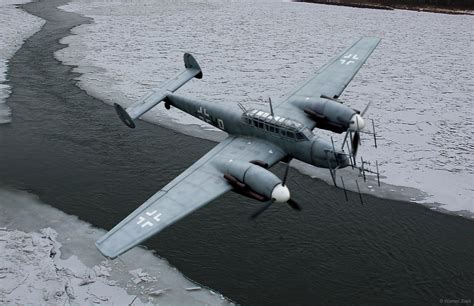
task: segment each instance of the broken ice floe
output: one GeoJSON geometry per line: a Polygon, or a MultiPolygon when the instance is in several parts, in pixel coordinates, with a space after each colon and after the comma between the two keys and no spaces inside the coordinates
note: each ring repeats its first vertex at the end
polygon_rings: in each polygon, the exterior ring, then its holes
{"type": "Polygon", "coordinates": [[[186,278],[164,260],[141,248],[135,248],[113,261],[107,260],[96,250],[94,242],[104,234],[103,230],[93,228],[89,224],[38,201],[37,198],[27,193],[0,189],[0,255],[0,304],[81,304],[101,303],[122,305],[133,303],[133,305],[160,303],[174,305],[224,305],[233,304],[221,295],[216,295],[208,289],[189,291],[185,289],[197,286],[186,278]]]}

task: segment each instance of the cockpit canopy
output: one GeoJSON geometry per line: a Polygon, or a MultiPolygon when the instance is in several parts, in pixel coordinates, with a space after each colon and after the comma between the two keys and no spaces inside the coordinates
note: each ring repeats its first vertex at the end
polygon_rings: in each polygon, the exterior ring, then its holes
{"type": "Polygon", "coordinates": [[[312,133],[307,127],[300,123],[290,119],[285,118],[278,116],[273,116],[269,113],[256,109],[250,109],[242,114],[242,118],[243,122],[254,127],[266,130],[270,132],[284,137],[293,139],[298,141],[309,140],[313,137],[312,133]]]}

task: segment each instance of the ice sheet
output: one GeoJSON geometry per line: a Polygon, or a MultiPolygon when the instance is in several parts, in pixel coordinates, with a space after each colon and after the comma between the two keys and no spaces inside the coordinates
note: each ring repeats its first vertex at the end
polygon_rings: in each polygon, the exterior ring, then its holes
{"type": "Polygon", "coordinates": [[[229,301],[217,293],[194,283],[186,278],[165,260],[157,257],[150,251],[137,247],[114,261],[108,261],[95,249],[94,243],[104,232],[77,218],[40,202],[37,197],[27,193],[0,188],[0,304],[41,304],[62,305],[66,303],[74,305],[94,304],[117,305],[140,305],[146,303],[152,305],[160,304],[169,305],[232,305],[229,301]]]}
{"type": "Polygon", "coordinates": [[[10,109],[6,104],[6,99],[10,93],[10,87],[5,83],[8,66],[8,61],[21,46],[26,39],[40,29],[44,22],[43,20],[27,13],[20,9],[16,8],[15,4],[21,4],[31,2],[27,0],[0,0],[0,124],[10,122],[11,120],[11,113],[10,109]]]}
{"type": "MultiPolygon", "coordinates": [[[[76,70],[83,73],[78,84],[91,94],[109,103],[115,102],[128,105],[182,68],[182,53],[193,52],[203,69],[204,78],[187,83],[179,92],[233,107],[240,101],[247,106],[267,108],[267,97],[279,98],[360,36],[379,36],[384,40],[340,98],[356,109],[363,109],[369,101],[374,102],[367,116],[375,120],[379,137],[377,151],[370,146],[371,139],[364,140],[361,154],[367,160],[379,160],[383,183],[416,188],[428,194],[424,197],[411,200],[426,203],[442,203],[445,210],[474,212],[474,169],[473,111],[472,102],[474,87],[472,75],[473,17],[405,11],[386,11],[275,1],[165,1],[158,4],[153,1],[113,1],[75,0],[62,8],[92,17],[95,23],[74,28],[73,35],[62,40],[70,46],[58,52],[57,57],[66,63],[79,66],[76,70]]],[[[160,105],[143,119],[177,129],[187,125],[195,125],[203,128],[192,132],[202,135],[207,126],[186,114],[173,110],[167,112],[160,105]]],[[[314,176],[327,176],[325,172],[311,170],[306,167],[305,172],[311,171],[314,176]]]]}

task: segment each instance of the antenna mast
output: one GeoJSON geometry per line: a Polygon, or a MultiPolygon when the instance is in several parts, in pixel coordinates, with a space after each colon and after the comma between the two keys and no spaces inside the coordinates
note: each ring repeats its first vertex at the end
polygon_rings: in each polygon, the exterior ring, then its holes
{"type": "Polygon", "coordinates": [[[238,105],[244,113],[248,111],[246,109],[239,101],[238,105]]]}
{"type": "Polygon", "coordinates": [[[272,102],[271,98],[269,96],[269,102],[271,114],[272,117],[274,117],[274,113],[273,109],[272,102]]]}

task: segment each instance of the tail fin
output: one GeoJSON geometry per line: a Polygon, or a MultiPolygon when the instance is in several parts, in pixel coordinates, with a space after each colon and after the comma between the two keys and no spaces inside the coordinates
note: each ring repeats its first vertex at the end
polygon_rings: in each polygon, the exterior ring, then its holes
{"type": "Polygon", "coordinates": [[[180,73],[179,74],[163,83],[160,87],[126,109],[116,103],[114,105],[116,111],[120,119],[130,128],[135,128],[134,118],[135,119],[141,116],[166,98],[168,94],[174,92],[191,79],[195,77],[201,80],[202,76],[202,72],[200,66],[192,55],[186,52],[184,55],[185,70],[180,73]]]}

